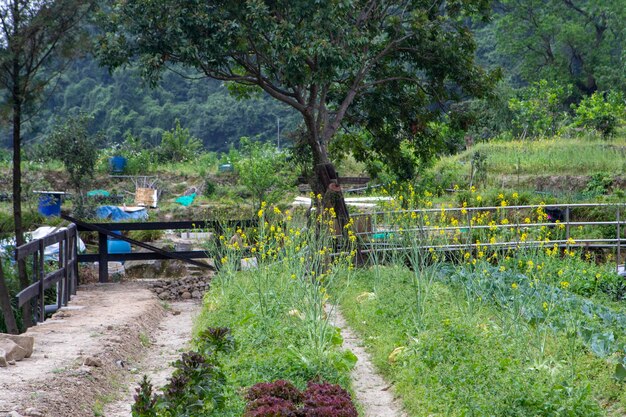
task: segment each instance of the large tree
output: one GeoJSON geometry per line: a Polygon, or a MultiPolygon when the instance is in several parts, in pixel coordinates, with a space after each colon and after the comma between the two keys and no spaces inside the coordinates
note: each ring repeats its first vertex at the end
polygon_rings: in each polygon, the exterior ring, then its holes
{"type": "MultiPolygon", "coordinates": [[[[196,69],[204,76],[259,89],[292,107],[300,113],[304,127],[304,138],[316,166],[330,166],[329,144],[360,100],[359,117],[367,119],[368,114],[390,116],[385,120],[379,120],[379,125],[412,133],[419,133],[421,115],[433,112],[432,102],[445,103],[453,93],[481,93],[484,89],[486,76],[473,62],[474,42],[466,24],[474,16],[485,18],[489,8],[489,0],[335,0],[321,1],[299,0],[120,0],[112,8],[107,32],[100,41],[101,61],[112,68],[137,61],[147,78],[156,83],[163,70],[180,65],[196,69]],[[380,102],[364,100],[370,94],[380,98],[380,102]]],[[[311,181],[315,192],[324,193],[326,183],[311,181]]]]}
{"type": "Polygon", "coordinates": [[[623,1],[589,0],[499,0],[497,7],[498,12],[494,20],[495,25],[498,56],[504,58],[503,64],[524,81],[529,82],[538,81],[542,78],[576,86],[577,95],[590,95],[597,90],[621,89],[626,91],[626,48],[626,7],[623,1]]]}
{"type": "MultiPolygon", "coordinates": [[[[12,127],[13,163],[13,213],[17,246],[25,244],[22,222],[21,152],[22,126],[25,116],[30,113],[50,82],[56,77],[78,42],[79,26],[91,4],[91,0],[5,0],[0,3],[0,83],[5,119],[12,127]]],[[[24,263],[20,261],[19,270],[20,284],[23,288],[29,284],[26,276],[24,263]]],[[[24,325],[30,325],[31,315],[27,307],[24,316],[24,325]]],[[[13,312],[4,311],[5,316],[13,312]]]]}

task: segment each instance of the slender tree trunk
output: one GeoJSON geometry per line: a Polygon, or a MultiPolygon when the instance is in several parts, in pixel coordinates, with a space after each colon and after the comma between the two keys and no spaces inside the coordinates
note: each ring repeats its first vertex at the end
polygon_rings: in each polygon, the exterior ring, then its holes
{"type": "Polygon", "coordinates": [[[14,334],[18,334],[19,332],[11,304],[9,291],[8,287],[6,283],[4,272],[2,267],[2,263],[0,260],[0,309],[2,313],[5,325],[8,333],[14,334]]]}
{"type": "MultiPolygon", "coordinates": [[[[13,204],[14,227],[16,246],[22,246],[25,242],[22,219],[21,155],[21,123],[23,98],[21,92],[21,84],[19,60],[16,54],[13,60],[13,70],[12,79],[13,87],[12,91],[13,131],[13,204]]],[[[21,289],[28,287],[29,283],[26,271],[26,265],[24,260],[18,261],[18,274],[21,289]]],[[[30,304],[28,303],[23,306],[23,323],[25,329],[32,325],[32,310],[30,304]]]]}

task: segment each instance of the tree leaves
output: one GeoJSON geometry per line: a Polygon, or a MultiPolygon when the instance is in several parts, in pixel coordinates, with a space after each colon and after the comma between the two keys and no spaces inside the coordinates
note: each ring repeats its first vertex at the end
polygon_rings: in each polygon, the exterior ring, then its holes
{"type": "MultiPolygon", "coordinates": [[[[291,106],[302,114],[307,138],[316,163],[328,163],[327,146],[358,100],[371,93],[386,94],[390,91],[406,91],[405,100],[387,100],[388,108],[371,107],[361,102],[359,113],[366,119],[379,111],[388,124],[395,118],[410,131],[416,119],[434,120],[435,113],[428,106],[431,100],[439,103],[462,94],[481,94],[490,87],[489,78],[473,64],[474,45],[470,34],[458,17],[486,13],[488,3],[483,0],[470,0],[437,4],[417,0],[374,2],[359,0],[320,2],[314,5],[304,0],[281,0],[270,2],[251,0],[203,2],[191,0],[182,7],[174,0],[159,2],[142,0],[131,2],[119,2],[109,22],[117,22],[109,33],[102,37],[101,63],[115,67],[120,62],[118,54],[126,54],[128,59],[139,58],[145,76],[153,83],[170,64],[180,64],[194,68],[211,78],[259,87],[274,98],[291,106]],[[417,102],[408,99],[416,86],[420,91],[417,102]],[[393,82],[398,88],[385,89],[393,82]],[[126,45],[121,52],[119,45],[126,45]]],[[[350,123],[360,122],[356,117],[350,123]]]]}

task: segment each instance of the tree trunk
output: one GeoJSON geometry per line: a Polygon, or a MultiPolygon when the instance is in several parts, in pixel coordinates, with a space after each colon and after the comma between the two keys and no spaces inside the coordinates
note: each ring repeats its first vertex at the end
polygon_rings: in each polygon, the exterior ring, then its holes
{"type": "MultiPolygon", "coordinates": [[[[22,206],[21,202],[22,198],[21,175],[21,128],[22,106],[23,100],[21,92],[21,83],[19,62],[16,54],[13,61],[12,85],[13,137],[13,205],[14,227],[16,246],[20,246],[25,243],[22,220],[22,206]]],[[[18,261],[18,273],[20,285],[22,289],[29,285],[28,278],[26,274],[26,267],[25,260],[18,261]]],[[[28,303],[23,306],[23,324],[25,329],[32,325],[32,310],[30,304],[28,303]]]]}
{"type": "Polygon", "coordinates": [[[325,164],[320,164],[315,166],[314,170],[317,181],[320,188],[320,193],[323,197],[323,201],[333,208],[336,214],[339,228],[343,231],[345,226],[349,220],[349,214],[341,188],[336,171],[332,163],[327,163],[325,164]]]}
{"type": "Polygon", "coordinates": [[[0,310],[2,313],[5,325],[8,333],[14,334],[18,334],[19,332],[11,304],[10,298],[10,294],[6,282],[4,272],[2,267],[2,263],[0,261],[0,310]]]}
{"type": "MultiPolygon", "coordinates": [[[[303,113],[304,119],[307,130],[307,140],[312,153],[314,169],[312,174],[308,179],[312,192],[317,196],[325,197],[329,189],[330,184],[340,185],[338,181],[338,176],[333,164],[329,161],[326,142],[320,142],[319,132],[316,131],[316,125],[311,113],[303,113]]],[[[334,202],[333,206],[339,222],[339,225],[342,229],[349,220],[349,215],[342,192],[340,188],[334,192],[337,192],[336,198],[332,198],[334,202]]],[[[315,201],[318,210],[322,210],[321,201],[315,201]]]]}

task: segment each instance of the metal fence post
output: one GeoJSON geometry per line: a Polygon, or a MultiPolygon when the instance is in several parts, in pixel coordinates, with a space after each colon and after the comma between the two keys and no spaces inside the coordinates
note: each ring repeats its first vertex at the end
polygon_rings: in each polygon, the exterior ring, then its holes
{"type": "Polygon", "coordinates": [[[619,273],[619,268],[621,260],[621,237],[620,216],[620,208],[618,204],[616,214],[616,230],[617,246],[616,267],[616,272],[619,273]]]}
{"type": "MultiPolygon", "coordinates": [[[[565,216],[566,224],[566,239],[568,242],[570,238],[570,207],[568,206],[566,206],[565,216]]],[[[568,243],[569,246],[569,241],[568,243]]]]}

